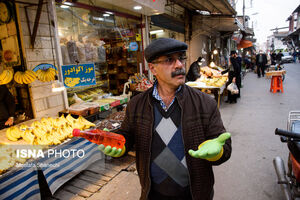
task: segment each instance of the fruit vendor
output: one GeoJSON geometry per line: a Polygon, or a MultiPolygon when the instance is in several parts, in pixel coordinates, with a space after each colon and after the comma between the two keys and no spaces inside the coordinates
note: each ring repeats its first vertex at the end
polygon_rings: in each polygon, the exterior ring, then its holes
{"type": "Polygon", "coordinates": [[[109,146],[99,145],[99,149],[107,155],[115,157],[121,156],[125,151],[130,149],[135,143],[136,157],[136,165],[142,190],[140,199],[183,199],[206,200],[213,199],[213,193],[214,177],[212,166],[222,164],[230,158],[231,154],[231,144],[230,133],[226,133],[217,105],[216,101],[208,95],[190,87],[185,84],[185,68],[187,44],[170,38],[160,38],[153,41],[145,50],[145,58],[149,64],[149,68],[156,78],[156,81],[152,88],[132,98],[128,104],[126,111],[126,115],[119,132],[125,136],[126,140],[126,148],[120,149],[112,148],[109,146]]]}
{"type": "Polygon", "coordinates": [[[15,105],[14,98],[12,94],[11,94],[6,86],[7,85],[0,85],[0,129],[13,125],[14,121],[15,105]]]}
{"type": "Polygon", "coordinates": [[[197,57],[199,58],[194,62],[191,65],[186,76],[187,81],[195,81],[200,78],[201,74],[200,76],[200,68],[202,64],[202,62],[206,61],[201,57],[197,57]]]}

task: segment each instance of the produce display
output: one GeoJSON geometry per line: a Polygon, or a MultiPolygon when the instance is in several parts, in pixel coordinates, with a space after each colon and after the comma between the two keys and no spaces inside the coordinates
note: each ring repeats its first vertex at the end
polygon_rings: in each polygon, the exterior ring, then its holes
{"type": "Polygon", "coordinates": [[[102,130],[106,128],[106,129],[113,130],[118,129],[121,125],[121,124],[125,117],[125,111],[119,111],[121,112],[116,112],[110,115],[104,120],[99,123],[97,127],[97,129],[101,129],[102,130]]]}
{"type": "Polygon", "coordinates": [[[224,85],[227,81],[228,78],[226,77],[218,77],[208,78],[202,77],[204,78],[200,78],[200,81],[206,83],[207,86],[211,86],[220,87],[224,85]]]}
{"type": "Polygon", "coordinates": [[[12,68],[11,69],[7,69],[3,70],[1,74],[0,75],[0,85],[7,84],[13,79],[13,74],[14,72],[12,68]]]}
{"type": "Polygon", "coordinates": [[[30,70],[26,70],[25,72],[19,71],[16,72],[14,76],[15,83],[16,82],[20,84],[29,84],[33,82],[37,79],[37,75],[34,71],[30,70]]]}
{"type": "Polygon", "coordinates": [[[66,117],[62,116],[58,118],[47,117],[49,118],[43,118],[39,121],[34,121],[29,128],[27,125],[14,126],[10,127],[6,130],[6,137],[11,141],[17,141],[22,138],[29,144],[42,145],[55,145],[59,144],[66,139],[72,137],[72,132],[74,128],[82,130],[87,129],[95,125],[87,120],[81,116],[77,119],[73,118],[70,114],[66,117]]]}
{"type": "MultiPolygon", "coordinates": [[[[0,174],[2,174],[17,163],[24,163],[26,162],[26,158],[24,158],[16,156],[16,151],[21,147],[14,145],[15,146],[9,145],[0,145],[0,174]]],[[[33,145],[29,147],[33,150],[43,149],[42,148],[42,147],[38,145],[33,145]]]]}
{"type": "MultiPolygon", "coordinates": [[[[76,119],[69,115],[66,117],[62,116],[57,118],[47,117],[49,118],[43,118],[39,121],[35,121],[29,126],[23,124],[19,126],[14,126],[7,128],[6,133],[6,137],[11,141],[15,142],[22,139],[25,141],[26,149],[37,150],[44,149],[48,147],[48,145],[57,145],[63,142],[65,139],[73,137],[73,129],[79,129],[81,130],[88,129],[95,126],[95,124],[90,122],[81,116],[76,119]]],[[[22,145],[16,145],[0,144],[0,175],[6,171],[13,166],[18,163],[25,163],[30,157],[23,158],[25,157],[16,156],[18,150],[25,147],[22,145]]]]}
{"type": "Polygon", "coordinates": [[[222,77],[223,75],[222,76],[221,71],[225,70],[224,69],[220,67],[217,68],[219,69],[213,69],[207,66],[202,67],[200,68],[200,72],[201,76],[208,77],[222,77]]]}

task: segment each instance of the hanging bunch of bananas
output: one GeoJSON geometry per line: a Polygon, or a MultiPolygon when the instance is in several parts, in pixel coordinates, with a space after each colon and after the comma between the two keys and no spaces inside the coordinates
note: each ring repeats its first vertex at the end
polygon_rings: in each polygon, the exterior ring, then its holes
{"type": "Polygon", "coordinates": [[[42,81],[43,82],[49,82],[55,80],[55,76],[57,73],[57,71],[53,68],[49,68],[45,70],[41,69],[37,70],[37,76],[38,80],[42,81]]]}
{"type": "Polygon", "coordinates": [[[13,69],[5,69],[5,71],[4,69],[0,75],[0,85],[8,84],[13,78],[13,73],[14,73],[13,69]]]}
{"type": "Polygon", "coordinates": [[[19,71],[16,72],[14,76],[15,83],[16,82],[20,84],[29,84],[36,80],[37,76],[35,72],[31,70],[26,70],[25,72],[19,71]]]}

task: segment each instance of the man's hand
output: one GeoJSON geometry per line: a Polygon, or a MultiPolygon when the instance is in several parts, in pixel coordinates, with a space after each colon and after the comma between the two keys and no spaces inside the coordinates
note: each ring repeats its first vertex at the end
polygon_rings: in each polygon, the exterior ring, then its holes
{"type": "MultiPolygon", "coordinates": [[[[104,153],[106,155],[113,157],[119,157],[124,154],[123,153],[123,152],[121,148],[117,149],[116,147],[111,148],[111,146],[109,146],[109,145],[105,147],[103,144],[100,144],[98,147],[98,149],[104,153]]],[[[125,147],[124,145],[124,147],[123,150],[125,147]]]]}
{"type": "Polygon", "coordinates": [[[9,117],[7,121],[5,123],[6,126],[10,126],[13,125],[14,119],[13,117],[9,117]]]}
{"type": "Polygon", "coordinates": [[[215,161],[219,159],[220,159],[223,154],[223,146],[225,143],[225,141],[231,137],[231,134],[227,132],[222,134],[219,137],[211,140],[208,140],[200,144],[197,151],[189,150],[189,153],[192,157],[197,158],[205,159],[211,161],[215,161]]]}

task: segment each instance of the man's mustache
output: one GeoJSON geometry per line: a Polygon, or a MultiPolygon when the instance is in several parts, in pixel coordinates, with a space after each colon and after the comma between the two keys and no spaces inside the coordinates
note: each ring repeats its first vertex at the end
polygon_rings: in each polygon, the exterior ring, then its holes
{"type": "Polygon", "coordinates": [[[171,76],[172,78],[178,75],[185,75],[186,73],[185,69],[184,68],[180,68],[182,69],[179,69],[171,73],[171,76]]]}

